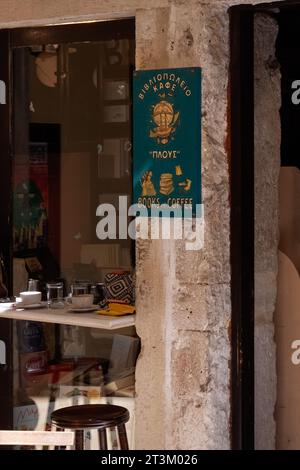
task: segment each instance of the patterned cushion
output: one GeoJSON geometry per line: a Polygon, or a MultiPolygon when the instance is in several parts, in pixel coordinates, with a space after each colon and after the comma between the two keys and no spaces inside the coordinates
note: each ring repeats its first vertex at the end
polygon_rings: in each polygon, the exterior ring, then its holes
{"type": "Polygon", "coordinates": [[[134,288],[133,275],[130,273],[109,273],[105,275],[105,281],[107,300],[122,301],[128,304],[134,304],[134,288]]]}

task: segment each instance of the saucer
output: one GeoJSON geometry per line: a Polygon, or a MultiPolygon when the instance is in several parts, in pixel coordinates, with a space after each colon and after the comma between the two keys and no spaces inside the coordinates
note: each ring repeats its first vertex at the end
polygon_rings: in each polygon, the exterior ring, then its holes
{"type": "Polygon", "coordinates": [[[82,308],[70,308],[69,307],[68,312],[80,313],[81,312],[91,312],[95,311],[99,309],[99,306],[95,306],[94,304],[94,306],[82,308]]]}
{"type": "Polygon", "coordinates": [[[33,304],[27,304],[25,305],[21,303],[23,302],[19,302],[16,304],[16,308],[29,309],[37,309],[44,308],[48,305],[47,304],[46,302],[42,302],[33,304]]]}

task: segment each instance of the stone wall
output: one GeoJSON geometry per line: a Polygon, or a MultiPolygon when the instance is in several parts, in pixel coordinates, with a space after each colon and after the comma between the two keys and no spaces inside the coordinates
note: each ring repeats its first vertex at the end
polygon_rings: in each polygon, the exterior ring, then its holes
{"type": "Polygon", "coordinates": [[[137,12],[137,68],[199,66],[203,67],[202,139],[202,158],[203,198],[205,209],[205,234],[203,251],[185,251],[184,243],[179,241],[144,242],[137,245],[138,313],[137,330],[142,339],[142,349],[137,370],[137,394],[145,400],[137,400],[137,416],[145,419],[139,419],[136,426],[137,448],[199,449],[230,448],[230,343],[229,339],[230,321],[229,202],[228,161],[225,149],[227,126],[228,36],[228,17],[226,5],[215,2],[212,6],[194,3],[191,11],[183,1],[175,6],[153,10],[141,10],[137,12]],[[164,430],[160,428],[159,422],[163,418],[164,430]]]}
{"type": "Polygon", "coordinates": [[[276,399],[276,352],[274,338],[274,314],[277,290],[279,227],[278,219],[279,199],[280,145],[281,140],[280,117],[279,113],[281,101],[280,76],[279,65],[275,56],[275,43],[278,27],[276,22],[267,15],[257,15],[255,23],[255,432],[255,443],[257,449],[275,449],[275,427],[274,414],[276,399]]]}
{"type": "MultiPolygon", "coordinates": [[[[136,447],[142,449],[228,449],[230,445],[230,327],[231,315],[230,282],[229,182],[228,156],[226,149],[227,127],[229,49],[229,24],[228,7],[236,3],[249,3],[244,1],[154,0],[37,0],[2,0],[0,7],[0,27],[12,27],[128,17],[136,16],[136,68],[199,66],[203,67],[202,150],[203,199],[205,207],[205,230],[203,251],[188,252],[180,241],[140,241],[137,246],[137,329],[142,341],[142,350],[138,361],[136,377],[136,447]]],[[[271,379],[263,391],[266,397],[272,384],[271,379]]],[[[269,340],[264,348],[270,347],[273,362],[273,343],[269,340]]],[[[270,409],[266,409],[265,419],[269,419],[270,409]]],[[[269,321],[267,332],[270,337],[269,321]]]]}

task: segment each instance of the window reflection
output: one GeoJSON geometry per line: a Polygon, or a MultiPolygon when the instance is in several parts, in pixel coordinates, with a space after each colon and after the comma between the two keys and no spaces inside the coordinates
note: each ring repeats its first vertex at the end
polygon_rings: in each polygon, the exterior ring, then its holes
{"type": "MultiPolygon", "coordinates": [[[[65,297],[70,291],[71,284],[79,280],[87,280],[90,284],[103,283],[113,274],[121,287],[125,279],[133,293],[134,248],[131,240],[99,240],[96,235],[96,208],[101,202],[117,203],[119,194],[131,197],[131,83],[131,74],[134,64],[134,40],[123,39],[110,41],[46,45],[16,48],[13,55],[14,95],[13,134],[14,144],[13,167],[13,202],[14,296],[27,289],[29,278],[37,279],[42,295],[42,302],[46,300],[47,283],[51,281],[62,282],[65,297]]],[[[104,330],[39,322],[17,320],[14,329],[14,368],[14,428],[19,429],[48,429],[50,412],[55,408],[82,403],[116,403],[133,409],[135,363],[139,350],[139,340],[133,327],[112,332],[104,330]]]]}

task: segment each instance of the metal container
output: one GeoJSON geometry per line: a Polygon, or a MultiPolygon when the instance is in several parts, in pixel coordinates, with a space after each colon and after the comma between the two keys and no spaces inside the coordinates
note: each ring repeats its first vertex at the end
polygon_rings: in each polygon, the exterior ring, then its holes
{"type": "Polygon", "coordinates": [[[94,304],[98,304],[101,308],[103,308],[107,306],[106,293],[105,283],[98,283],[96,284],[91,286],[91,292],[94,296],[94,304]]]}

